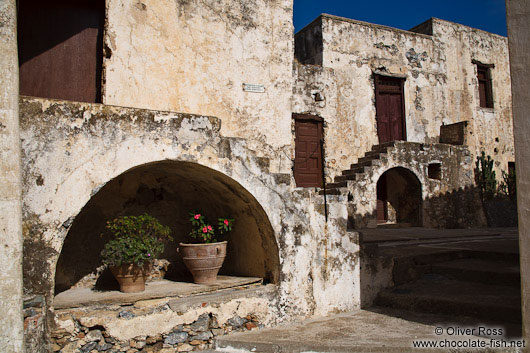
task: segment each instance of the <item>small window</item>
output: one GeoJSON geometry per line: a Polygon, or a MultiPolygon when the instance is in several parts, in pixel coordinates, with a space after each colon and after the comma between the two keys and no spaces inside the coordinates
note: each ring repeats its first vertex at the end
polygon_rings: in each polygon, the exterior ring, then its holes
{"type": "Polygon", "coordinates": [[[441,163],[432,163],[428,165],[428,178],[432,179],[441,180],[441,163]]]}
{"type": "Polygon", "coordinates": [[[477,67],[477,76],[479,88],[480,107],[493,108],[492,80],[491,79],[491,71],[492,65],[487,65],[476,63],[477,67]]]}

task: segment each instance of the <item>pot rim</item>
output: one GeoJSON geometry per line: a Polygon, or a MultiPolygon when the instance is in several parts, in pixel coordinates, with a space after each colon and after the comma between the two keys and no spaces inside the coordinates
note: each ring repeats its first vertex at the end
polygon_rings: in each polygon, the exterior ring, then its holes
{"type": "Polygon", "coordinates": [[[223,242],[205,243],[196,244],[186,243],[179,243],[179,246],[188,247],[192,247],[209,246],[222,244],[226,244],[228,242],[226,241],[221,241],[223,242]]]}

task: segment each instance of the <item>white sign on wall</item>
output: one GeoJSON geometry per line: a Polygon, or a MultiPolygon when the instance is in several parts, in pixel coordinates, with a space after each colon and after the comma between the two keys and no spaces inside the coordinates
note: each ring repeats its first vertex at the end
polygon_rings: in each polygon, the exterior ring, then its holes
{"type": "Polygon", "coordinates": [[[243,83],[243,91],[247,92],[258,93],[263,93],[265,92],[265,88],[264,85],[259,84],[255,84],[243,83]]]}

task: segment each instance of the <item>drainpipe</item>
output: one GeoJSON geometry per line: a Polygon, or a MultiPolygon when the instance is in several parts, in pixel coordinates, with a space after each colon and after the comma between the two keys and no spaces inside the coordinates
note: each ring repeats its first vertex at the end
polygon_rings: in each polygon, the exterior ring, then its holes
{"type": "Polygon", "coordinates": [[[326,189],[325,168],[324,145],[324,141],[322,135],[320,138],[321,159],[322,178],[323,188],[324,203],[325,219],[327,225],[328,219],[328,210],[326,189]]]}

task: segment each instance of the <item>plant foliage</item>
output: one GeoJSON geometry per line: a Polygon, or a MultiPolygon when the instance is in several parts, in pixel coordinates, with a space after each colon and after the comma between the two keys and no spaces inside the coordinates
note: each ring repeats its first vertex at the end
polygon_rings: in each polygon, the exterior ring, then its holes
{"type": "Polygon", "coordinates": [[[513,170],[509,170],[508,173],[507,173],[503,171],[502,174],[503,181],[501,182],[500,189],[503,194],[509,197],[510,200],[516,200],[516,173],[514,168],[513,170]]]}
{"type": "Polygon", "coordinates": [[[475,180],[479,190],[482,200],[490,200],[496,195],[497,191],[497,185],[496,174],[493,168],[494,160],[488,155],[487,157],[484,151],[482,151],[481,155],[477,157],[475,165],[475,180]]]}
{"type": "Polygon", "coordinates": [[[114,238],[107,243],[101,253],[103,263],[112,266],[118,266],[132,263],[141,266],[146,262],[150,262],[160,255],[164,249],[164,242],[172,240],[170,228],[161,224],[157,219],[147,214],[137,216],[125,216],[119,217],[107,222],[106,229],[114,238]]]}
{"type": "MultiPolygon", "coordinates": [[[[192,225],[192,229],[189,235],[196,241],[200,243],[210,243],[217,242],[219,237],[216,235],[216,231],[212,225],[200,211],[195,212],[189,212],[190,217],[189,220],[192,225]]],[[[217,231],[220,236],[226,234],[232,230],[234,219],[228,218],[218,218],[218,222],[217,231]]]]}

